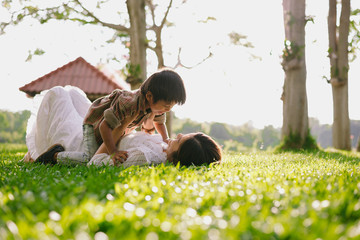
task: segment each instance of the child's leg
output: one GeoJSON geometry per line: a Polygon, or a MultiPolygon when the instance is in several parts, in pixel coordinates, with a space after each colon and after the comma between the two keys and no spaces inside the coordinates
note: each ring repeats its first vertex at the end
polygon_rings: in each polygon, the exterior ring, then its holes
{"type": "Polygon", "coordinates": [[[61,164],[80,165],[86,165],[90,160],[95,153],[98,148],[98,145],[96,141],[95,136],[94,130],[92,125],[85,124],[84,126],[83,124],[83,136],[84,152],[59,152],[57,155],[57,162],[61,164]]]}
{"type": "Polygon", "coordinates": [[[65,151],[57,153],[56,160],[57,158],[57,163],[67,165],[85,165],[88,163],[89,159],[87,155],[83,152],[68,152],[65,151]]]}
{"type": "Polygon", "coordinates": [[[88,155],[89,159],[90,160],[97,150],[99,146],[96,140],[93,126],[88,124],[84,124],[83,127],[83,139],[85,154],[88,155]]]}

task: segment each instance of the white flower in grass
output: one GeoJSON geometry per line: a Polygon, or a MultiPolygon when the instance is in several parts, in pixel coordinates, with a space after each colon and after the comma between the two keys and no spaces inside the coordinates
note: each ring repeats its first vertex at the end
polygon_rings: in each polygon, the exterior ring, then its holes
{"type": "Polygon", "coordinates": [[[51,211],[49,214],[49,218],[54,221],[59,221],[61,219],[61,215],[55,211],[51,211]]]}
{"type": "Polygon", "coordinates": [[[147,240],[158,240],[159,238],[157,234],[158,233],[152,232],[151,232],[147,234],[146,239],[147,240]]]}
{"type": "Polygon", "coordinates": [[[206,225],[210,225],[212,222],[212,218],[209,216],[204,216],[203,219],[203,223],[206,225]]]}
{"type": "Polygon", "coordinates": [[[135,205],[127,202],[125,204],[124,202],[123,208],[127,211],[134,211],[135,209],[135,205]]]}
{"type": "Polygon", "coordinates": [[[169,232],[171,230],[172,224],[170,222],[166,221],[165,221],[161,223],[160,227],[163,232],[169,232]]]}
{"type": "Polygon", "coordinates": [[[109,193],[106,195],[106,199],[110,201],[113,201],[115,199],[113,195],[109,193]]]}
{"type": "Polygon", "coordinates": [[[189,217],[195,217],[197,215],[197,211],[195,209],[191,208],[187,208],[186,212],[189,217]]]}
{"type": "Polygon", "coordinates": [[[144,216],[146,212],[145,209],[141,208],[137,208],[135,211],[136,216],[141,217],[143,217],[144,216]]]}
{"type": "Polygon", "coordinates": [[[152,187],[152,192],[157,193],[158,192],[158,188],[155,186],[152,187]]]}
{"type": "Polygon", "coordinates": [[[103,232],[97,232],[94,237],[95,240],[107,240],[110,238],[103,232]]]}
{"type": "Polygon", "coordinates": [[[16,224],[12,221],[8,221],[6,224],[11,233],[16,234],[18,234],[18,228],[16,224]]]}

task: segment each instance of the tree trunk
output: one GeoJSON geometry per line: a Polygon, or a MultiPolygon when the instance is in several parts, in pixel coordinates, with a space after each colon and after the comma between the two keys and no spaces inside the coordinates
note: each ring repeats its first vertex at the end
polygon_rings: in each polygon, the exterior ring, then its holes
{"type": "MultiPolygon", "coordinates": [[[[160,25],[156,25],[155,20],[155,12],[154,14],[155,7],[152,1],[148,1],[147,3],[152,13],[153,21],[153,25],[151,28],[154,32],[156,37],[155,42],[155,47],[151,48],[155,53],[157,57],[158,63],[158,69],[161,69],[165,67],[164,59],[163,55],[162,36],[161,38],[162,30],[166,21],[167,16],[172,5],[172,0],[169,3],[168,7],[163,19],[162,20],[160,25]]],[[[172,125],[173,113],[174,112],[170,111],[166,113],[166,125],[169,137],[172,137],[172,125]]]]}
{"type": "MultiPolygon", "coordinates": [[[[157,28],[155,29],[156,39],[156,43],[155,52],[157,56],[158,62],[158,69],[164,68],[165,67],[163,55],[162,41],[161,34],[162,28],[157,28]]],[[[172,127],[173,111],[170,111],[166,113],[166,125],[169,136],[170,137],[172,137],[172,127]]]]}
{"type": "MultiPolygon", "coordinates": [[[[127,0],[127,5],[130,21],[131,26],[130,31],[130,60],[132,69],[139,67],[140,73],[136,71],[132,71],[132,76],[128,77],[130,80],[131,88],[135,89],[139,88],[141,84],[146,78],[147,73],[146,66],[146,51],[147,47],[146,38],[146,29],[145,6],[145,0],[127,0]]],[[[163,23],[161,26],[156,26],[154,21],[154,31],[156,35],[156,43],[155,52],[157,56],[158,60],[158,69],[165,67],[164,62],[162,45],[161,32],[163,27],[163,23]]],[[[172,120],[172,111],[166,113],[166,124],[169,136],[171,137],[172,131],[171,132],[172,120]]],[[[165,20],[169,9],[168,10],[163,21],[165,20]]],[[[171,6],[171,1],[169,6],[171,6]]]]}
{"type": "Polygon", "coordinates": [[[340,24],[338,28],[336,24],[337,16],[337,5],[336,0],[329,0],[328,32],[329,36],[329,56],[331,68],[331,78],[330,82],[332,86],[333,102],[333,126],[332,131],[333,147],[338,149],[351,150],[350,131],[350,122],[348,108],[348,72],[349,68],[348,61],[348,41],[350,17],[350,0],[342,0],[341,5],[340,24]]]}
{"type": "Polygon", "coordinates": [[[131,89],[138,89],[143,81],[145,80],[147,75],[146,56],[146,29],[145,6],[145,0],[127,0],[126,2],[131,26],[130,31],[130,72],[130,76],[128,76],[128,80],[131,85],[131,89]]]}
{"type": "Polygon", "coordinates": [[[283,103],[283,116],[282,139],[288,141],[292,148],[302,148],[308,135],[308,112],[306,86],[306,75],[305,52],[305,0],[283,0],[283,7],[284,21],[286,44],[284,52],[282,65],[285,73],[285,77],[282,97],[283,103]]]}

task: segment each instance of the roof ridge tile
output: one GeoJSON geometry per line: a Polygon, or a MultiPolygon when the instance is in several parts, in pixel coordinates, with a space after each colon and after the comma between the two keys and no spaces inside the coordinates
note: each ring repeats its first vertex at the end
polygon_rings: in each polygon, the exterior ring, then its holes
{"type": "Polygon", "coordinates": [[[99,69],[87,62],[84,58],[80,56],[74,60],[42,76],[19,88],[19,90],[24,92],[31,96],[35,95],[43,90],[59,85],[67,86],[69,82],[82,89],[88,94],[93,94],[104,95],[109,93],[115,89],[122,89],[124,88],[114,81],[103,72],[99,69]],[[104,87],[99,88],[99,87],[91,89],[91,82],[98,81],[103,81],[104,87]],[[84,81],[86,77],[90,77],[88,81],[84,81]],[[85,75],[82,80],[81,75],[85,75]],[[70,77],[71,75],[75,75],[74,77],[70,77]],[[85,68],[81,67],[82,64],[85,68]]]}

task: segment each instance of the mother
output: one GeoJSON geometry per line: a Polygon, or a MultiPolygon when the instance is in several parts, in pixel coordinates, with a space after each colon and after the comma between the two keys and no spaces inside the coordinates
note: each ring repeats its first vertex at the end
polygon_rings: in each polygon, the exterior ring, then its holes
{"type": "MultiPolygon", "coordinates": [[[[82,121],[91,103],[87,98],[84,92],[76,87],[70,86],[62,87],[58,86],[43,92],[34,99],[35,105],[28,123],[26,142],[28,148],[28,152],[23,161],[31,161],[38,158],[39,154],[47,151],[49,147],[59,143],[66,151],[79,152],[83,152],[82,129],[82,121]]],[[[123,164],[115,164],[125,166],[163,163],[167,161],[184,166],[209,164],[213,162],[220,162],[222,157],[221,149],[215,141],[203,133],[179,134],[176,139],[170,140],[168,145],[162,141],[162,137],[157,134],[151,135],[144,132],[132,132],[124,137],[118,146],[119,150],[128,151],[128,158],[123,164]]],[[[103,153],[94,155],[88,164],[103,165],[115,165],[109,155],[103,153]]],[[[74,164],[73,160],[69,159],[56,162],[60,164],[74,164]]]]}

